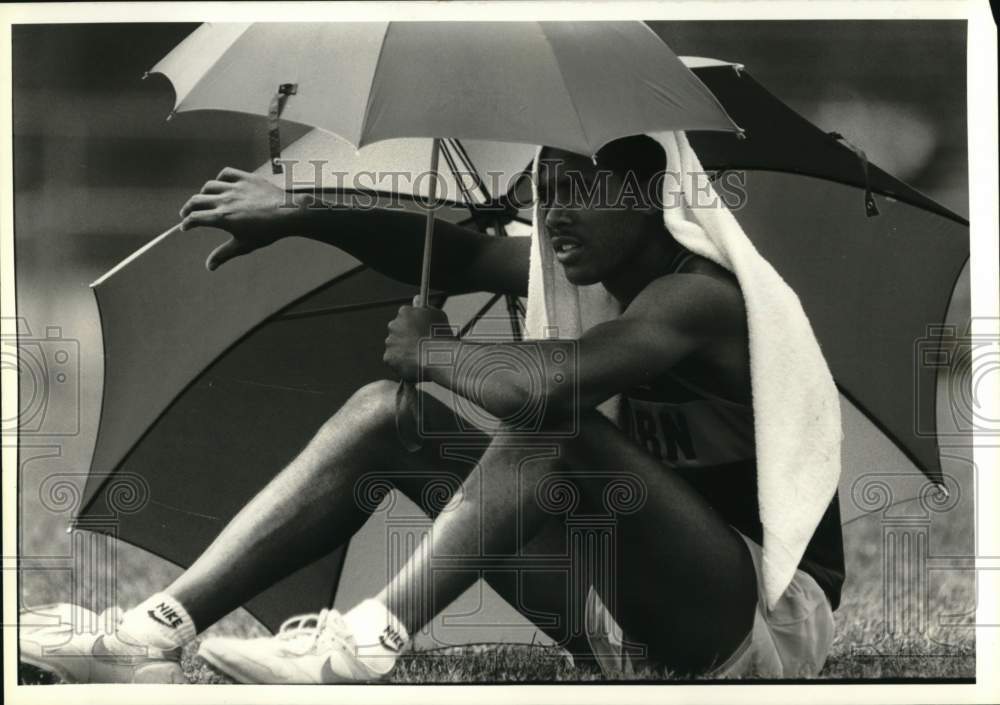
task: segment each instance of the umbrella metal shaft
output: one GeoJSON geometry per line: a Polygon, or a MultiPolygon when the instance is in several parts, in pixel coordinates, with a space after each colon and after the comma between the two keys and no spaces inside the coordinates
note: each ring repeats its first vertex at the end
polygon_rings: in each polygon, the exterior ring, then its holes
{"type": "MultiPolygon", "coordinates": [[[[417,393],[414,385],[401,380],[397,389],[395,421],[398,439],[407,451],[412,453],[421,449],[423,445],[419,430],[417,402],[417,393]]],[[[433,238],[437,191],[437,184],[440,148],[440,139],[434,138],[432,142],[430,173],[432,178],[429,188],[429,200],[426,221],[423,257],[420,288],[416,304],[417,308],[428,305],[433,238]]]]}
{"type": "Polygon", "coordinates": [[[417,305],[421,307],[426,306],[429,294],[433,239],[437,192],[438,171],[440,150],[440,141],[437,137],[432,142],[430,171],[431,179],[429,190],[429,208],[426,219],[422,269],[419,296],[417,305]]]}

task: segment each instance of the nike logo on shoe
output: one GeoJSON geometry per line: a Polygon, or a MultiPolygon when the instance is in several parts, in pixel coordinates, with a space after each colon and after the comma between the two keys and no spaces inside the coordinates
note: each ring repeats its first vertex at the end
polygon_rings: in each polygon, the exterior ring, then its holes
{"type": "Polygon", "coordinates": [[[398,631],[390,626],[386,626],[385,630],[380,634],[379,639],[380,643],[386,648],[392,651],[399,653],[405,645],[405,641],[398,631]]]}
{"type": "Polygon", "coordinates": [[[183,623],[183,619],[174,610],[164,603],[160,603],[152,610],[147,610],[147,615],[155,621],[171,629],[175,629],[183,623]]]}

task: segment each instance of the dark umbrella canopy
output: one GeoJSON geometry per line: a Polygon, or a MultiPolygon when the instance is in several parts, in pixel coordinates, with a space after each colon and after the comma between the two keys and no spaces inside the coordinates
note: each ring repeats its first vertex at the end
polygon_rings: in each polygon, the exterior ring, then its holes
{"type": "Polygon", "coordinates": [[[840,391],[895,443],[930,479],[941,482],[941,469],[937,437],[932,431],[937,407],[936,389],[939,366],[931,361],[941,342],[941,331],[955,283],[968,257],[968,227],[956,221],[900,202],[880,201],[881,216],[866,217],[857,189],[812,178],[773,172],[749,171],[746,176],[747,204],[735,215],[758,249],[799,295],[840,391]]]}
{"type": "MultiPolygon", "coordinates": [[[[703,166],[713,169],[743,169],[775,171],[812,176],[861,188],[869,187],[872,192],[910,204],[964,224],[964,219],[872,164],[866,165],[858,154],[834,134],[824,132],[797,113],[768,91],[741,66],[703,60],[687,60],[695,73],[719,98],[737,123],[743,126],[749,139],[740,139],[727,133],[689,132],[689,142],[696,151],[703,166]]],[[[856,200],[864,210],[864,200],[859,194],[856,200]]],[[[876,199],[879,210],[883,199],[876,199]]]]}
{"type": "MultiPolygon", "coordinates": [[[[186,234],[185,238],[165,237],[95,288],[105,334],[105,386],[101,424],[80,518],[99,516],[106,511],[110,476],[124,472],[141,479],[149,495],[141,510],[119,516],[118,535],[183,565],[189,564],[239,508],[306,442],[313,431],[361,384],[385,375],[379,359],[385,324],[398,304],[411,298],[416,289],[388,281],[331,247],[291,240],[205,276],[201,264],[211,245],[208,235],[186,234]],[[129,413],[140,399],[144,415],[129,413]]],[[[757,247],[798,293],[842,392],[932,479],[941,473],[934,427],[936,367],[924,364],[917,351],[935,350],[954,282],[968,257],[968,225],[961,218],[872,165],[866,171],[857,153],[809,123],[756,83],[745,70],[713,62],[693,69],[747,133],[746,141],[720,133],[688,133],[706,169],[745,169],[746,201],[735,214],[757,247]],[[873,192],[880,215],[867,214],[865,190],[873,192]]],[[[272,588],[248,606],[269,627],[300,607],[311,609],[336,586],[342,555],[332,555],[272,588]]]]}
{"type": "MultiPolygon", "coordinates": [[[[245,503],[306,444],[313,433],[362,385],[389,375],[381,360],[386,325],[401,304],[412,301],[417,288],[388,280],[338,249],[309,240],[290,238],[210,273],[204,269],[205,256],[225,235],[211,228],[185,232],[172,228],[123,261],[92,285],[101,319],[104,350],[104,382],[98,435],[78,521],[111,517],[118,536],[181,565],[189,565],[245,503]]],[[[312,165],[302,164],[293,173],[300,188],[326,187],[332,171],[380,173],[391,168],[421,172],[430,140],[384,142],[358,155],[333,137],[313,131],[289,146],[282,155],[289,160],[325,159],[321,181],[311,183],[312,165]]],[[[338,579],[343,549],[296,574],[254,600],[248,607],[272,628],[288,614],[288,595],[311,595],[312,607],[327,596],[338,579]]],[[[476,142],[465,145],[467,158],[498,174],[497,187],[513,179],[529,162],[534,148],[476,142]]],[[[352,192],[368,203],[376,196],[388,205],[419,211],[412,194],[424,195],[427,179],[399,182],[410,191],[391,197],[371,179],[361,181],[361,194],[345,176],[342,189],[325,189],[327,200],[338,202],[352,192]]],[[[506,318],[503,302],[475,293],[449,301],[453,323],[463,325],[484,305],[490,318],[506,318]]],[[[469,218],[468,202],[448,174],[441,195],[449,199],[437,215],[458,223],[469,218]]]]}
{"type": "MultiPolygon", "coordinates": [[[[105,346],[105,383],[99,434],[78,522],[111,516],[117,536],[183,566],[189,565],[245,503],[306,445],[312,435],[361,385],[389,376],[381,358],[386,325],[401,304],[411,302],[417,287],[393,282],[333,248],[313,242],[287,242],[286,251],[259,258],[278,270],[264,277],[249,257],[226,265],[207,277],[226,276],[201,288],[188,286],[202,279],[207,238],[175,233],[95,287],[105,346]],[[241,333],[248,316],[259,317],[241,333]],[[259,307],[267,299],[276,312],[259,307]],[[192,380],[183,377],[197,369],[192,380]]],[[[249,603],[248,609],[272,629],[294,608],[311,609],[328,597],[337,583],[346,547],[291,576],[249,603]]],[[[463,303],[466,312],[490,300],[485,295],[468,295],[463,303]]],[[[490,311],[491,317],[507,316],[501,300],[490,311]]],[[[453,323],[465,323],[461,315],[453,315],[453,323]]]]}
{"type": "Polygon", "coordinates": [[[955,284],[969,256],[968,221],[861,158],[856,151],[800,116],[761,86],[744,70],[731,65],[711,65],[694,69],[748,134],[745,140],[718,133],[689,133],[689,139],[706,169],[744,170],[746,199],[735,214],[749,237],[800,297],[841,392],[885,433],[931,480],[941,481],[941,465],[935,428],[937,374],[943,324],[955,284]],[[878,214],[869,214],[864,190],[869,190],[878,214]]]}

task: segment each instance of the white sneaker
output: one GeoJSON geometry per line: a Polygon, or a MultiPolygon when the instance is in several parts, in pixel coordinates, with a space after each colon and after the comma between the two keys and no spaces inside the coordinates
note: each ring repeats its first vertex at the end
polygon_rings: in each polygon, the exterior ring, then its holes
{"type": "Polygon", "coordinates": [[[67,603],[59,603],[20,611],[20,661],[55,674],[68,683],[187,683],[180,665],[180,648],[165,651],[142,645],[130,645],[113,632],[120,612],[117,607],[98,615],[87,609],[67,603]],[[106,639],[116,639],[115,654],[105,644],[106,639]],[[125,644],[129,653],[122,655],[121,644],[125,644]]]}
{"type": "Polygon", "coordinates": [[[334,610],[324,609],[318,613],[299,615],[285,621],[276,636],[250,639],[218,637],[204,639],[200,645],[198,654],[212,666],[240,683],[251,684],[328,684],[374,682],[384,679],[389,673],[380,673],[370,668],[358,658],[354,636],[340,614],[334,610]]]}

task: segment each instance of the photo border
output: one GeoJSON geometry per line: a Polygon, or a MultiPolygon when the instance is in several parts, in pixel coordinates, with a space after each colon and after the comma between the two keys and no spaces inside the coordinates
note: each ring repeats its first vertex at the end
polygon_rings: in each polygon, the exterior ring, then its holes
{"type": "MultiPolygon", "coordinates": [[[[0,7],[0,185],[0,313],[7,322],[16,316],[13,237],[11,24],[22,23],[288,20],[459,19],[509,20],[526,19],[624,19],[662,20],[751,19],[968,19],[968,110],[972,317],[978,327],[972,334],[999,336],[998,267],[996,48],[996,28],[987,2],[942,1],[936,2],[877,1],[852,2],[692,1],[665,3],[545,2],[473,3],[144,3],[16,4],[0,7]]],[[[1000,662],[1000,626],[976,627],[977,683],[965,685],[891,684],[845,684],[769,685],[736,683],[724,685],[516,685],[455,685],[333,686],[270,686],[189,685],[184,687],[135,685],[125,688],[109,685],[18,686],[16,625],[7,617],[17,611],[17,580],[4,580],[4,674],[4,696],[10,703],[74,702],[143,703],[192,702],[219,703],[271,703],[386,702],[438,703],[475,701],[485,703],[509,701],[512,695],[523,701],[601,703],[609,701],[758,702],[987,702],[1000,700],[1000,674],[987,664],[1000,662]]],[[[977,624],[1000,625],[996,596],[1000,595],[1000,485],[995,472],[1000,465],[1000,449],[975,442],[974,461],[980,469],[976,520],[977,570],[980,576],[977,624]]],[[[17,449],[5,446],[2,451],[4,577],[16,573],[17,449]]],[[[4,407],[17,408],[17,388],[2,388],[4,407]]],[[[983,390],[996,406],[1000,389],[983,390]]]]}

